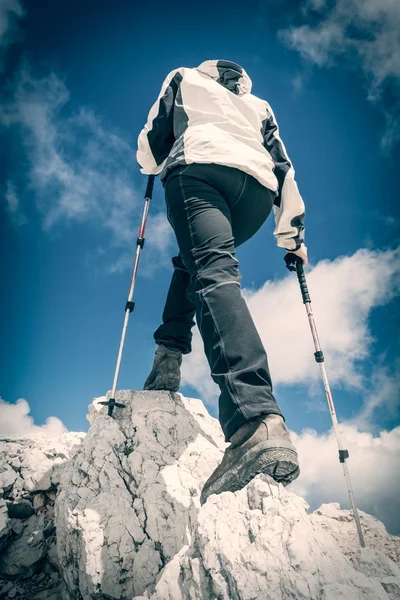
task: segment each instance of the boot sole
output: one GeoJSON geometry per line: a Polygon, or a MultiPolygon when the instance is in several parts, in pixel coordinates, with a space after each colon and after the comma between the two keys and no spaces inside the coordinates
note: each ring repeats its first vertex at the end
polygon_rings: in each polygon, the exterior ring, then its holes
{"type": "Polygon", "coordinates": [[[143,387],[143,390],[146,391],[166,391],[177,392],[179,389],[179,385],[177,386],[156,386],[152,387],[152,386],[143,387]]]}
{"type": "Polygon", "coordinates": [[[287,441],[284,448],[277,442],[261,442],[247,452],[238,464],[231,467],[207,488],[203,488],[200,500],[202,505],[210,495],[217,494],[227,491],[235,492],[243,488],[255,477],[261,473],[271,476],[276,481],[285,487],[298,477],[300,472],[297,452],[287,447],[287,441]]]}

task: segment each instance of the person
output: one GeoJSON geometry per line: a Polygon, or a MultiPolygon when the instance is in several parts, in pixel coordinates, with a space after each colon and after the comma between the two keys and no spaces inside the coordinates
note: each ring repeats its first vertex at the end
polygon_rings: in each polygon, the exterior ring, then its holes
{"type": "Polygon", "coordinates": [[[295,181],[293,168],[279,134],[277,121],[270,105],[251,93],[252,81],[241,65],[225,60],[206,60],[196,68],[179,67],[168,74],[138,138],[137,160],[142,174],[160,176],[165,194],[167,218],[175,233],[179,254],[171,259],[174,269],[162,316],[162,323],[153,334],[157,349],[152,369],[144,385],[145,390],[179,390],[182,356],[191,352],[192,329],[195,315],[213,380],[219,387],[219,419],[226,442],[232,442],[226,449],[221,463],[204,484],[200,499],[202,505],[211,494],[239,490],[259,473],[266,473],[286,486],[300,475],[298,455],[290,437],[282,412],[274,395],[266,352],[241,292],[241,275],[235,249],[251,238],[274,210],[276,245],[299,256],[307,265],[307,249],[304,243],[304,204],[295,181]]]}

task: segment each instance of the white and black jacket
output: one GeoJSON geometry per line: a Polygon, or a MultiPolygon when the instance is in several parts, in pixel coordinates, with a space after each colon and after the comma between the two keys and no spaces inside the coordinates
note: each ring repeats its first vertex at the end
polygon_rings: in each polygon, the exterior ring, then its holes
{"type": "Polygon", "coordinates": [[[237,168],[256,178],[260,183],[276,193],[273,207],[276,226],[274,230],[278,246],[291,250],[297,250],[304,239],[304,221],[305,207],[294,178],[295,173],[279,134],[279,130],[273,111],[267,102],[251,94],[252,82],[244,69],[235,63],[223,60],[207,60],[195,68],[181,67],[169,73],[163,84],[158,98],[149,113],[147,121],[138,139],[137,161],[143,174],[160,174],[163,185],[169,171],[176,166],[194,163],[214,163],[237,168]]]}

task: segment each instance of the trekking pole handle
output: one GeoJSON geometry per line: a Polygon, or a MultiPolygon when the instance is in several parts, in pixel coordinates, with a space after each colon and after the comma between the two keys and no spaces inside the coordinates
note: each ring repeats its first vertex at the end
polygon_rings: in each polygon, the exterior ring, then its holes
{"type": "Polygon", "coordinates": [[[284,259],[286,263],[286,267],[291,271],[296,271],[299,283],[304,304],[312,302],[311,300],[304,272],[303,266],[303,262],[301,258],[293,253],[289,253],[285,255],[284,259]]]}
{"type": "Polygon", "coordinates": [[[152,197],[153,190],[155,178],[155,175],[149,175],[146,189],[145,196],[146,200],[147,198],[151,199],[152,197]]]}

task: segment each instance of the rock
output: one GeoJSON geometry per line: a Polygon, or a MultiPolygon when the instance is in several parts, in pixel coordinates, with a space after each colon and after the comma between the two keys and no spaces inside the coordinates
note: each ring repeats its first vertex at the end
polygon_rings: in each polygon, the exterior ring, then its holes
{"type": "Polygon", "coordinates": [[[211,496],[199,512],[193,530],[192,541],[164,569],[151,596],[151,600],[218,598],[244,600],[255,598],[266,600],[285,600],[293,598],[305,600],[388,600],[379,581],[369,578],[357,571],[343,554],[332,536],[320,526],[314,524],[307,513],[308,505],[304,500],[288,491],[265,475],[259,475],[243,489],[233,494],[229,492],[211,496]]]}
{"type": "Polygon", "coordinates": [[[400,570],[399,566],[395,564],[393,560],[386,556],[380,551],[366,547],[367,548],[359,548],[355,556],[351,557],[350,561],[353,564],[354,568],[368,577],[380,578],[390,576],[400,578],[400,570]]]}
{"type": "Polygon", "coordinates": [[[10,518],[19,519],[26,519],[36,512],[35,511],[30,501],[25,499],[21,499],[20,501],[16,502],[9,502],[7,505],[8,510],[8,514],[10,518]]]}
{"type": "Polygon", "coordinates": [[[381,580],[381,584],[390,600],[399,600],[400,596],[400,584],[398,578],[394,577],[385,577],[381,580]]]}
{"type": "Polygon", "coordinates": [[[53,520],[49,520],[45,518],[44,525],[43,534],[45,538],[49,538],[55,535],[56,530],[55,525],[53,520]]]}
{"type": "MultiPolygon", "coordinates": [[[[340,547],[344,555],[351,557],[358,551],[359,545],[359,541],[357,531],[353,521],[352,512],[346,509],[340,509],[339,503],[332,503],[330,504],[324,504],[310,515],[311,520],[319,525],[330,533],[334,538],[340,547]]],[[[367,548],[370,547],[383,553],[397,564],[400,564],[400,538],[392,536],[388,533],[383,523],[378,520],[374,517],[358,509],[362,529],[367,548]]]]}
{"type": "Polygon", "coordinates": [[[54,505],[48,504],[43,512],[43,514],[45,514],[48,519],[54,520],[54,505]]]}
{"type": "Polygon", "coordinates": [[[11,529],[9,519],[6,502],[2,499],[0,499],[0,551],[4,547],[7,542],[8,537],[11,529]]]}
{"type": "Polygon", "coordinates": [[[0,598],[4,598],[13,587],[13,583],[10,581],[8,581],[3,584],[0,581],[0,598]]]}
{"type": "Polygon", "coordinates": [[[17,475],[15,471],[7,466],[5,466],[3,471],[0,471],[0,487],[1,489],[2,487],[5,492],[9,491],[12,487],[14,483],[17,478],[17,475]]]}
{"type": "Polygon", "coordinates": [[[45,553],[45,546],[43,532],[44,520],[42,516],[33,515],[25,521],[23,530],[21,535],[11,541],[3,552],[0,561],[0,573],[5,576],[9,577],[13,577],[17,576],[23,579],[30,577],[35,572],[37,563],[42,559],[45,553]]]}
{"type": "Polygon", "coordinates": [[[25,497],[26,493],[27,493],[25,489],[24,488],[24,482],[22,478],[18,474],[17,477],[12,488],[12,490],[11,497],[15,499],[25,497]]]}
{"type": "Polygon", "coordinates": [[[69,600],[69,596],[67,595],[62,583],[60,583],[55,587],[50,588],[52,589],[47,589],[37,593],[33,596],[32,600],[69,600]]]}
{"type": "Polygon", "coordinates": [[[59,584],[60,582],[60,578],[58,573],[56,572],[55,572],[50,575],[50,586],[52,587],[59,584]]]}
{"type": "Polygon", "coordinates": [[[31,438],[20,436],[12,436],[6,439],[0,439],[1,456],[0,461],[0,487],[4,487],[2,483],[6,483],[8,487],[18,480],[23,484],[19,487],[19,491],[24,490],[28,492],[50,490],[53,484],[52,480],[53,470],[62,466],[79,446],[86,434],[82,433],[65,433],[57,436],[48,436],[41,434],[31,438]],[[19,471],[18,475],[13,467],[19,471]]]}
{"type": "Polygon", "coordinates": [[[201,401],[168,392],[121,391],[116,398],[127,406],[124,410],[115,409],[114,419],[107,416],[107,408],[89,407],[90,430],[87,434],[65,434],[53,438],[7,440],[0,464],[3,474],[18,457],[20,471],[0,505],[0,521],[4,531],[4,547],[0,559],[0,573],[15,580],[9,589],[29,600],[113,600],[400,600],[400,539],[389,535],[381,522],[359,510],[367,548],[360,548],[352,512],[341,509],[338,503],[324,504],[310,515],[307,501],[265,475],[259,475],[240,491],[210,496],[205,505],[200,507],[200,491],[205,481],[221,460],[226,444],[218,421],[210,416],[201,401]],[[13,505],[30,505],[36,512],[24,521],[10,518],[4,511],[6,501],[13,505]],[[40,455],[47,469],[35,471],[40,455]]]}
{"type": "Polygon", "coordinates": [[[54,503],[56,499],[56,493],[53,491],[47,491],[46,493],[47,499],[48,497],[50,501],[54,503]]]}
{"type": "Polygon", "coordinates": [[[52,461],[46,457],[42,450],[36,448],[32,448],[30,453],[26,457],[25,461],[21,469],[21,474],[24,480],[26,490],[33,491],[46,490],[51,487],[51,480],[50,478],[53,465],[52,461]]]}
{"type": "Polygon", "coordinates": [[[11,599],[16,597],[17,593],[17,590],[14,586],[8,593],[8,598],[10,598],[11,599]]]}
{"type": "MultiPolygon", "coordinates": [[[[353,516],[335,504],[326,504],[310,515],[305,501],[268,477],[260,475],[238,492],[211,496],[202,508],[199,501],[201,487],[220,460],[226,446],[219,423],[208,414],[201,402],[168,392],[127,392],[118,392],[118,400],[127,405],[123,411],[115,410],[115,420],[107,417],[107,410],[89,409],[90,429],[78,452],[63,468],[55,506],[58,557],[71,597],[78,588],[84,600],[96,597],[121,598],[150,598],[154,600],[242,600],[259,598],[265,600],[389,600],[382,581],[393,591],[400,580],[387,553],[360,553],[353,516]],[[337,538],[341,530],[354,532],[339,543],[337,538]]],[[[361,512],[363,520],[372,526],[369,516],[361,512]]],[[[398,543],[390,536],[393,547],[398,543]]]]}
{"type": "Polygon", "coordinates": [[[46,496],[44,493],[38,492],[40,493],[35,494],[33,498],[33,506],[36,512],[43,508],[45,506],[46,502],[46,496]]]}
{"type": "Polygon", "coordinates": [[[18,535],[19,535],[22,533],[23,529],[24,526],[22,521],[18,519],[10,519],[10,525],[13,531],[18,535]]]}
{"type": "Polygon", "coordinates": [[[192,488],[198,491],[213,463],[217,463],[226,444],[218,421],[209,416],[202,402],[166,392],[127,392],[117,394],[127,408],[116,413],[116,420],[108,417],[106,411],[99,412],[90,406],[89,418],[91,427],[79,451],[63,469],[56,505],[57,547],[60,564],[65,565],[63,576],[71,593],[78,587],[85,598],[102,593],[116,597],[131,597],[142,593],[155,579],[165,563],[173,557],[187,541],[190,524],[189,509],[193,502],[192,488]],[[126,574],[135,572],[135,578],[126,574]]]}
{"type": "Polygon", "coordinates": [[[19,457],[14,457],[16,458],[12,458],[9,464],[15,471],[20,471],[21,466],[21,462],[19,457]]]}
{"type": "Polygon", "coordinates": [[[49,548],[47,552],[47,557],[50,562],[55,568],[59,569],[60,565],[58,558],[56,540],[54,537],[54,541],[49,545],[49,548]]]}
{"type": "MultiPolygon", "coordinates": [[[[85,437],[85,433],[69,433],[59,436],[51,436],[41,435],[30,438],[15,436],[0,439],[0,498],[3,491],[7,497],[0,500],[0,573],[22,582],[23,586],[15,586],[16,592],[30,600],[35,598],[36,585],[43,587],[44,584],[35,584],[31,578],[40,565],[45,573],[47,564],[54,571],[48,562],[43,560],[48,549],[54,546],[54,509],[53,509],[55,493],[53,478],[53,469],[62,467],[85,437]],[[48,491],[51,499],[36,491],[43,487],[48,491]],[[33,518],[35,509],[43,514],[40,520],[33,518]]],[[[64,597],[64,587],[62,593],[48,596],[58,600],[64,597]]],[[[55,554],[53,550],[52,555],[55,561],[55,554]]],[[[54,589],[59,588],[58,584],[54,589]]]]}

